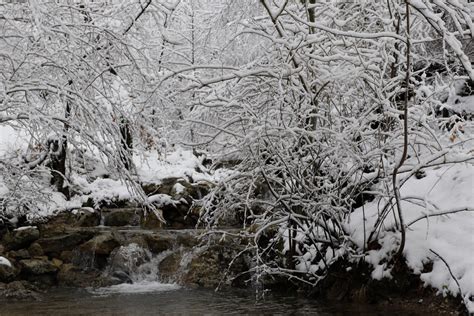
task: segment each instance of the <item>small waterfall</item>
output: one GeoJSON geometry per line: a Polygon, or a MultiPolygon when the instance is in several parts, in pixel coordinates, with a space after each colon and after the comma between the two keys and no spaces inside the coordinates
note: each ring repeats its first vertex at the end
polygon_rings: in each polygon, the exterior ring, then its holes
{"type": "Polygon", "coordinates": [[[105,225],[105,216],[101,208],[100,210],[100,216],[99,227],[104,227],[105,225]]]}
{"type": "Polygon", "coordinates": [[[122,246],[113,251],[110,257],[109,265],[107,270],[110,276],[119,273],[124,273],[129,276],[131,282],[135,283],[142,281],[158,281],[158,262],[155,261],[150,251],[141,247],[137,243],[133,243],[126,246],[122,246]]]}
{"type": "Polygon", "coordinates": [[[122,246],[116,249],[111,253],[108,266],[105,273],[113,277],[120,279],[123,283],[109,287],[96,289],[91,292],[101,295],[116,293],[137,293],[174,290],[181,288],[175,284],[168,284],[160,282],[158,266],[165,256],[169,255],[170,251],[163,252],[159,255],[155,256],[148,250],[135,243],[132,243],[126,246],[122,246]]]}

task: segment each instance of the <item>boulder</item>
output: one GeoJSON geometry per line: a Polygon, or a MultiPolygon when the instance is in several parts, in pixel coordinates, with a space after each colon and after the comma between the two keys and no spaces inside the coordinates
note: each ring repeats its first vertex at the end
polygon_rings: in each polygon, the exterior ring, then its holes
{"type": "MultiPolygon", "coordinates": [[[[149,229],[159,229],[163,227],[164,223],[158,219],[158,218],[154,212],[149,211],[141,217],[140,221],[140,225],[142,228],[149,229]]],[[[157,213],[158,212],[162,213],[163,211],[161,209],[157,209],[157,213]]]]}
{"type": "Polygon", "coordinates": [[[189,213],[190,204],[186,203],[179,203],[175,205],[171,204],[162,206],[163,216],[166,222],[166,226],[170,228],[178,229],[187,228],[194,228],[196,225],[199,217],[189,213]]]}
{"type": "Polygon", "coordinates": [[[29,282],[23,280],[21,281],[14,281],[7,284],[2,284],[0,287],[0,298],[4,298],[8,300],[40,300],[41,298],[37,288],[29,282]]]}
{"type": "Polygon", "coordinates": [[[15,251],[13,250],[8,253],[8,257],[18,260],[23,259],[28,259],[31,257],[28,251],[29,250],[24,249],[20,249],[15,251]]]}
{"type": "Polygon", "coordinates": [[[57,267],[50,261],[45,258],[38,258],[40,257],[33,259],[28,259],[20,260],[20,263],[19,261],[21,267],[22,273],[29,275],[34,275],[49,274],[54,273],[58,271],[58,267],[57,267]]]}
{"type": "Polygon", "coordinates": [[[43,256],[44,254],[43,250],[40,244],[36,242],[35,242],[31,244],[28,249],[29,254],[31,257],[38,256],[43,256]]]}
{"type": "Polygon", "coordinates": [[[177,235],[177,245],[185,247],[191,248],[195,246],[199,245],[200,242],[196,235],[196,233],[186,232],[185,233],[181,233],[177,235]]]}
{"type": "Polygon", "coordinates": [[[151,260],[152,256],[150,252],[136,244],[131,244],[127,246],[122,246],[116,249],[112,252],[110,256],[108,269],[112,272],[117,271],[122,271],[128,275],[132,275],[138,272],[140,266],[147,262],[151,260]]]}
{"type": "Polygon", "coordinates": [[[51,263],[59,269],[63,264],[63,261],[59,259],[55,258],[53,258],[52,260],[51,258],[51,263]]]}
{"type": "Polygon", "coordinates": [[[88,240],[94,236],[94,232],[88,231],[75,231],[71,232],[57,236],[46,238],[40,238],[37,242],[43,249],[44,253],[57,257],[62,251],[67,250],[71,250],[78,245],[83,243],[88,240]]]}
{"type": "Polygon", "coordinates": [[[182,258],[182,253],[180,252],[174,252],[164,258],[159,264],[158,268],[160,277],[163,282],[175,282],[177,273],[180,267],[180,265],[182,258]]]}
{"type": "Polygon", "coordinates": [[[219,286],[244,286],[244,278],[241,274],[249,270],[249,265],[246,258],[242,255],[237,256],[243,248],[239,243],[229,239],[227,242],[204,247],[195,253],[191,261],[187,267],[186,271],[181,280],[184,284],[191,286],[197,286],[207,288],[215,288],[219,286]]]}
{"type": "Polygon", "coordinates": [[[178,183],[181,185],[185,188],[183,192],[179,194],[184,197],[190,197],[194,200],[199,200],[201,199],[208,194],[214,185],[210,182],[206,181],[200,181],[196,183],[180,182],[178,183]]]}
{"type": "Polygon", "coordinates": [[[99,270],[91,269],[82,269],[72,264],[68,263],[69,264],[63,264],[57,276],[58,284],[61,286],[84,287],[102,287],[109,286],[117,284],[122,283],[118,278],[107,277],[102,274],[99,270]]]}
{"type": "Polygon", "coordinates": [[[8,249],[12,250],[16,250],[27,247],[33,242],[37,240],[40,236],[39,229],[35,226],[27,226],[21,227],[16,229],[11,232],[7,233],[3,238],[2,242],[6,247],[8,249]]]}
{"type": "Polygon", "coordinates": [[[59,234],[64,234],[69,228],[80,227],[89,227],[98,226],[100,223],[101,217],[100,213],[91,208],[84,207],[79,209],[73,210],[64,211],[57,214],[48,218],[42,223],[38,224],[39,229],[41,234],[41,237],[46,238],[55,236],[59,234]]]}
{"type": "Polygon", "coordinates": [[[79,227],[94,227],[100,225],[101,218],[101,214],[93,209],[91,208],[83,207],[85,208],[80,208],[75,215],[77,219],[76,224],[79,227]]]}
{"type": "Polygon", "coordinates": [[[131,244],[136,244],[141,247],[144,248],[148,248],[148,245],[146,241],[146,236],[150,234],[138,230],[136,231],[132,231],[128,233],[124,234],[119,234],[118,237],[121,246],[127,246],[131,244]]]}
{"type": "Polygon", "coordinates": [[[63,261],[65,263],[71,263],[73,259],[74,255],[73,251],[69,250],[66,250],[61,252],[59,257],[61,261],[63,261]]]}
{"type": "Polygon", "coordinates": [[[112,233],[108,232],[109,233],[102,234],[94,237],[83,244],[79,248],[81,252],[85,252],[94,254],[99,255],[104,255],[108,256],[116,247],[120,246],[120,244],[112,233]]]}
{"type": "Polygon", "coordinates": [[[149,250],[154,253],[160,253],[167,250],[171,250],[177,239],[173,236],[164,232],[158,232],[160,233],[156,233],[145,236],[146,243],[149,250]]]}
{"type": "Polygon", "coordinates": [[[133,282],[129,275],[123,271],[117,270],[119,271],[113,271],[111,274],[111,276],[118,279],[123,283],[125,283],[132,284],[133,282]]]}
{"type": "Polygon", "coordinates": [[[173,188],[178,181],[184,181],[184,179],[175,177],[172,177],[168,178],[162,179],[160,183],[151,183],[143,184],[142,187],[144,191],[147,195],[162,194],[166,194],[171,195],[173,188]]]}
{"type": "Polygon", "coordinates": [[[114,209],[105,213],[104,220],[104,226],[138,226],[140,223],[140,217],[141,209],[133,208],[124,208],[122,209],[114,209]]]}
{"type": "Polygon", "coordinates": [[[0,258],[0,282],[9,282],[13,280],[16,276],[17,275],[17,271],[11,262],[7,258],[1,257],[0,258]]]}

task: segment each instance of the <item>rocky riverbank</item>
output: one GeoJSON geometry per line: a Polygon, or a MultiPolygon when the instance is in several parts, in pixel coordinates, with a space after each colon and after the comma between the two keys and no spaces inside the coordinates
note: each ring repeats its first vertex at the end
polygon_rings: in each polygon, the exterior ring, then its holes
{"type": "Polygon", "coordinates": [[[194,228],[197,222],[198,215],[193,208],[193,201],[201,198],[209,189],[210,183],[190,183],[178,178],[169,178],[156,185],[149,184],[144,187],[146,193],[151,196],[160,196],[158,212],[166,219],[166,224],[162,223],[155,214],[140,206],[124,201],[96,209],[87,206],[73,210],[61,212],[53,216],[29,222],[24,226],[2,230],[0,239],[0,296],[10,299],[38,299],[40,291],[53,286],[86,287],[103,287],[126,282],[134,282],[132,273],[138,274],[142,265],[152,260],[157,269],[154,273],[157,281],[176,283],[191,287],[207,287],[214,288],[220,285],[237,284],[239,280],[236,275],[250,268],[243,255],[233,262],[231,270],[227,269],[231,261],[245,246],[244,241],[229,235],[238,235],[239,229],[228,229],[218,234],[201,236],[205,232],[194,228]]]}
{"type": "MultiPolygon", "coordinates": [[[[69,287],[94,288],[111,286],[123,283],[134,283],[148,278],[165,283],[175,283],[188,287],[212,288],[229,286],[248,287],[251,276],[246,273],[252,267],[252,256],[250,251],[245,251],[249,241],[239,228],[227,228],[211,234],[202,229],[195,229],[198,217],[193,208],[193,201],[202,197],[210,188],[205,184],[193,185],[177,179],[169,179],[159,186],[149,186],[145,189],[149,195],[160,195],[168,203],[161,203],[159,211],[167,221],[164,225],[153,213],[128,201],[95,209],[88,206],[73,210],[61,212],[51,217],[27,223],[23,226],[2,230],[0,245],[0,298],[9,300],[20,299],[34,300],[41,299],[42,293],[52,287],[69,287]]],[[[373,280],[370,276],[371,268],[367,265],[355,266],[342,261],[333,265],[325,279],[315,288],[305,288],[286,279],[273,279],[264,286],[278,290],[310,293],[314,296],[324,300],[358,304],[372,304],[405,307],[414,314],[425,312],[434,315],[462,315],[466,313],[461,301],[455,298],[443,298],[432,289],[424,287],[418,276],[412,274],[406,266],[400,265],[392,279],[373,280]]]]}

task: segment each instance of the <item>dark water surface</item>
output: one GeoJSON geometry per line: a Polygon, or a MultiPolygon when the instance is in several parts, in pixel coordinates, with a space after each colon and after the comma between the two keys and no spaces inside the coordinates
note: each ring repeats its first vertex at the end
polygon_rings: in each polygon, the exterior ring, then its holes
{"type": "Polygon", "coordinates": [[[216,292],[207,290],[175,289],[164,289],[153,292],[138,293],[130,292],[101,293],[75,289],[61,289],[55,289],[43,295],[42,301],[23,302],[6,301],[0,302],[0,315],[99,315],[103,316],[114,315],[404,315],[403,311],[368,305],[355,305],[329,304],[302,297],[268,294],[262,299],[256,300],[255,292],[245,291],[224,291],[216,292]]]}

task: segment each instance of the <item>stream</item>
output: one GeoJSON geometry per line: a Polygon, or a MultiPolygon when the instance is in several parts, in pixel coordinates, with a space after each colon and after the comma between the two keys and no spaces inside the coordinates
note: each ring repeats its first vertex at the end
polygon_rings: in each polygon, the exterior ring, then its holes
{"type": "Polygon", "coordinates": [[[91,290],[64,288],[53,289],[43,295],[43,299],[39,301],[6,301],[0,302],[0,315],[10,316],[29,315],[99,315],[103,316],[114,315],[251,315],[259,314],[264,315],[397,315],[405,314],[406,310],[398,310],[390,306],[360,305],[341,303],[336,304],[320,302],[313,299],[291,295],[266,294],[264,298],[256,299],[255,291],[247,290],[215,291],[199,289],[187,289],[171,284],[162,284],[155,281],[135,284],[123,284],[101,289],[91,290]]]}

